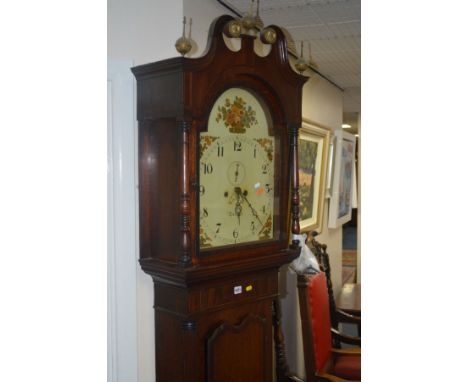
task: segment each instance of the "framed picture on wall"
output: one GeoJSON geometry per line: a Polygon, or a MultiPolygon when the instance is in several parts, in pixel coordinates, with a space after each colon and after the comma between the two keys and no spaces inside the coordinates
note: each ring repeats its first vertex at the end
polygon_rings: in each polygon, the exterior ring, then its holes
{"type": "Polygon", "coordinates": [[[355,145],[356,141],[354,135],[343,131],[336,131],[335,134],[336,139],[335,144],[333,180],[333,184],[329,208],[329,215],[328,224],[329,228],[336,228],[351,220],[353,195],[353,185],[355,173],[355,145]]]}
{"type": "Polygon", "coordinates": [[[330,130],[311,121],[303,119],[302,126],[300,130],[298,151],[299,157],[299,188],[300,204],[299,206],[301,231],[307,231],[314,230],[321,233],[325,198],[328,156],[330,135],[330,130]]]}

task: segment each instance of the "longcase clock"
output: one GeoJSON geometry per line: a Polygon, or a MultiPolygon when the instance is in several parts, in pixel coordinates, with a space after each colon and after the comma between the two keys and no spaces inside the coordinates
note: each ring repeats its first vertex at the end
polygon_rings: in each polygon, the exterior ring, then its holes
{"type": "Polygon", "coordinates": [[[139,138],[140,263],[143,270],[152,276],[154,283],[156,374],[158,382],[218,381],[272,381],[272,305],[278,294],[278,268],[298,257],[300,250],[297,242],[291,242],[291,233],[299,234],[297,154],[297,140],[301,119],[301,94],[305,78],[292,70],[288,61],[285,37],[278,27],[271,27],[278,36],[267,56],[261,58],[253,51],[254,36],[241,35],[241,49],[236,52],[227,48],[223,38],[223,30],[233,17],[223,15],[212,23],[207,53],[203,57],[194,59],[179,57],[132,68],[137,81],[137,111],[139,138]]]}

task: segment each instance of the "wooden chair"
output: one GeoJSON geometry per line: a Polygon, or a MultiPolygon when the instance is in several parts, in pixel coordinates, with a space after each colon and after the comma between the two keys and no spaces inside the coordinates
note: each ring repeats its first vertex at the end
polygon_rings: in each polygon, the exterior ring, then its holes
{"type": "MultiPolygon", "coordinates": [[[[318,242],[315,238],[318,234],[316,231],[313,231],[308,234],[308,239],[306,243],[315,255],[322,271],[325,272],[328,291],[331,323],[332,327],[338,330],[339,326],[339,323],[351,323],[357,325],[359,337],[361,332],[361,321],[360,316],[352,315],[337,308],[336,306],[331,278],[331,270],[329,258],[327,251],[327,245],[318,242]]],[[[340,344],[335,341],[334,345],[339,348],[340,344]]]]}
{"type": "Polygon", "coordinates": [[[328,288],[325,274],[321,272],[314,275],[297,275],[297,282],[302,328],[305,364],[307,377],[305,382],[315,382],[324,381],[333,382],[360,381],[360,348],[338,349],[332,348],[332,338],[339,342],[349,343],[360,346],[360,338],[342,335],[337,329],[332,328],[330,316],[328,288]]]}

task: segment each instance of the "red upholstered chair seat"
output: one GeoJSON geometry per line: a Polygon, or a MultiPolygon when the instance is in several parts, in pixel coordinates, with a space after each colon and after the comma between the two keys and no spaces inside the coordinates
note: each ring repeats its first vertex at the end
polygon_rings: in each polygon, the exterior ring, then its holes
{"type": "Polygon", "coordinates": [[[361,376],[361,355],[339,355],[335,358],[334,367],[334,374],[341,378],[350,379],[359,379],[361,376]]]}

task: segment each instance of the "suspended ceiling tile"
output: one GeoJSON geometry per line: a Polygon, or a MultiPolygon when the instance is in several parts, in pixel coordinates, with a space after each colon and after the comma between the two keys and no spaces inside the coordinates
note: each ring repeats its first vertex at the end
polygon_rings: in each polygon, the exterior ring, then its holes
{"type": "MultiPolygon", "coordinates": [[[[320,72],[344,89],[344,109],[350,111],[359,111],[360,101],[360,37],[361,33],[360,10],[360,0],[260,0],[260,15],[266,25],[274,24],[285,28],[289,48],[296,54],[300,51],[301,41],[305,42],[303,51],[306,61],[310,58],[317,64],[320,72]]],[[[243,13],[250,9],[251,0],[232,0],[227,2],[243,13]]],[[[256,11],[256,2],[253,10],[256,11]]]]}
{"type": "Polygon", "coordinates": [[[360,112],[361,94],[360,87],[358,88],[347,88],[344,90],[343,97],[343,108],[344,112],[360,112]]]}
{"type": "Polygon", "coordinates": [[[263,10],[271,8],[276,8],[274,9],[299,6],[307,4],[307,0],[261,0],[260,3],[260,9],[263,10]]]}
{"type": "Polygon", "coordinates": [[[360,76],[356,74],[351,74],[347,73],[349,74],[337,74],[329,75],[331,78],[344,87],[354,87],[359,86],[360,82],[360,76]]]}
{"type": "Polygon", "coordinates": [[[336,34],[337,36],[344,37],[360,37],[361,24],[360,21],[348,21],[350,22],[346,22],[338,23],[328,24],[328,27],[333,30],[336,34]]]}
{"type": "Polygon", "coordinates": [[[292,8],[278,9],[267,11],[260,12],[261,17],[265,23],[274,23],[279,17],[283,21],[281,25],[288,28],[295,27],[315,25],[320,25],[324,23],[320,19],[309,7],[303,6],[305,7],[296,7],[292,8]]]}
{"type": "Polygon", "coordinates": [[[303,39],[318,40],[329,39],[334,37],[336,34],[325,25],[320,25],[306,26],[302,25],[300,26],[285,26],[293,35],[300,37],[299,36],[303,39]]]}
{"type": "Polygon", "coordinates": [[[360,56],[360,49],[358,45],[353,43],[353,41],[347,40],[350,42],[346,43],[343,41],[336,42],[325,40],[304,40],[307,47],[310,43],[312,54],[317,54],[325,55],[331,52],[347,52],[355,56],[360,56]]]}
{"type": "Polygon", "coordinates": [[[360,20],[360,4],[359,0],[351,0],[347,1],[332,3],[323,3],[312,5],[314,11],[320,18],[324,23],[341,21],[360,20]]]}
{"type": "MultiPolygon", "coordinates": [[[[303,6],[307,4],[307,0],[260,0],[260,13],[267,12],[271,10],[282,9],[298,6],[303,6]]],[[[231,1],[224,1],[234,6],[243,13],[249,11],[251,6],[252,2],[251,0],[235,0],[231,1]]],[[[255,13],[256,10],[256,0],[253,7],[255,13]]]]}
{"type": "Polygon", "coordinates": [[[326,66],[328,73],[333,74],[331,75],[340,74],[346,74],[348,73],[359,74],[360,68],[360,64],[358,63],[348,63],[344,61],[327,62],[325,61],[313,60],[316,61],[320,68],[326,66]]]}

